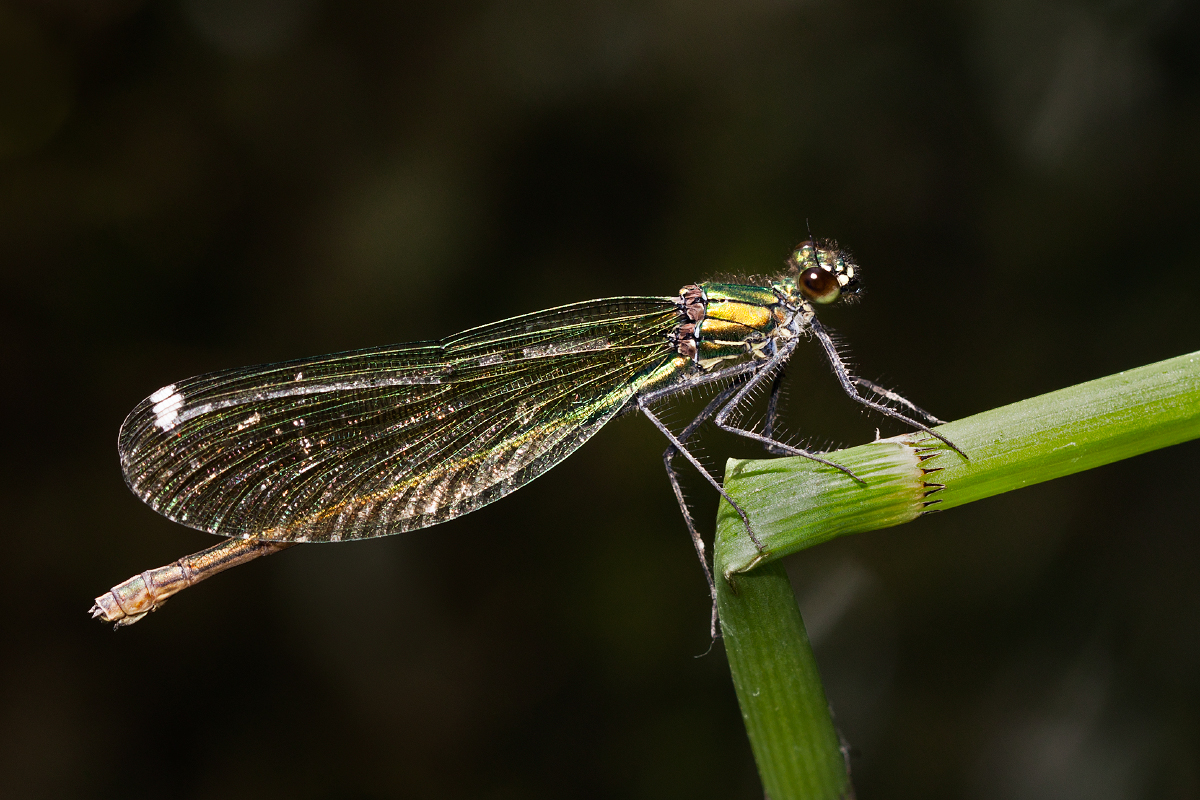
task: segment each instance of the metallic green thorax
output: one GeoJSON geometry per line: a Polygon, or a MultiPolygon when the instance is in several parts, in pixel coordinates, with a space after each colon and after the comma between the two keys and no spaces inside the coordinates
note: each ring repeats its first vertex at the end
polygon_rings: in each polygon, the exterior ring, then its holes
{"type": "MultiPolygon", "coordinates": [[[[806,297],[800,279],[805,271],[820,268],[837,280],[829,300],[835,298],[843,291],[852,291],[856,281],[856,267],[839,250],[814,248],[810,243],[794,251],[789,261],[790,273],[771,281],[768,286],[709,282],[682,287],[679,302],[681,322],[668,338],[685,363],[672,365],[671,377],[676,378],[685,373],[717,373],[750,362],[764,362],[773,358],[782,343],[799,335],[815,314],[810,299],[806,297]]],[[[664,369],[656,376],[659,381],[669,382],[664,369]]]]}

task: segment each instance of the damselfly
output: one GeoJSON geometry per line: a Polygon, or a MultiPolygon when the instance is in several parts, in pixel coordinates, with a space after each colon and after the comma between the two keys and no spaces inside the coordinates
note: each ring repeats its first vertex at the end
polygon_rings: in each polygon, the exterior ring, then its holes
{"type": "Polygon", "coordinates": [[[807,241],[792,253],[782,276],[749,284],[709,282],[687,286],[671,297],[622,297],[577,303],[477,327],[443,340],[377,348],[207,374],[164,387],[139,404],[123,423],[118,441],[121,464],[129,488],[156,511],[183,525],[228,537],[222,544],[129,579],[98,598],[91,614],[120,626],[134,623],[182,589],[226,568],[301,543],[369,538],[431,526],[478,509],[529,483],[571,454],[613,417],[640,410],[670,442],[664,456],[667,473],[710,586],[714,585],[703,542],[683,497],[672,461],[681,454],[730,503],[761,550],[747,515],[687,447],[688,440],[707,419],[723,430],[760,442],[775,453],[803,456],[860,481],[853,472],[814,453],[772,437],[782,368],[802,338],[816,337],[846,394],[867,407],[923,430],[962,454],[950,441],[876,396],[932,423],[941,422],[898,395],[851,376],[827,330],[816,320],[815,305],[855,296],[859,269],[835,244],[807,241]],[[652,410],[661,401],[697,387],[715,384],[723,388],[678,436],[652,410]],[[757,387],[773,384],[763,432],[740,426],[737,413],[757,387]]]}

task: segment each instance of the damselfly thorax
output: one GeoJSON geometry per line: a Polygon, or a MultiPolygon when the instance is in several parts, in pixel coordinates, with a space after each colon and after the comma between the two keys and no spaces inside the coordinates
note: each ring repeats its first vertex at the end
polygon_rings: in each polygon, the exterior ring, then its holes
{"type": "Polygon", "coordinates": [[[136,406],[120,428],[119,451],[126,482],[138,497],[170,520],[227,537],[228,541],[163,568],[147,571],[97,598],[92,615],[122,626],[136,621],[184,587],[236,564],[301,543],[367,538],[432,526],[479,508],[523,486],[567,457],[616,415],[635,410],[643,412],[671,443],[663,457],[669,478],[712,589],[703,542],[684,501],[672,460],[681,454],[735,507],[756,545],[752,522],[686,446],[701,423],[710,420],[719,428],[762,443],[773,453],[804,456],[860,480],[844,467],[772,437],[781,369],[801,339],[818,340],[844,389],[856,401],[952,443],[890,405],[858,392],[861,387],[933,423],[938,421],[896,394],[851,377],[829,335],[817,320],[815,306],[856,294],[858,267],[834,245],[808,242],[793,251],[782,276],[751,283],[699,283],[668,297],[621,297],[573,304],[485,325],[438,341],[383,347],[208,374],[167,385],[136,406]],[[652,407],[661,401],[707,383],[720,387],[708,406],[678,435],[661,422],[652,407]],[[774,381],[765,427],[760,432],[739,425],[736,414],[763,381],[774,381]]]}

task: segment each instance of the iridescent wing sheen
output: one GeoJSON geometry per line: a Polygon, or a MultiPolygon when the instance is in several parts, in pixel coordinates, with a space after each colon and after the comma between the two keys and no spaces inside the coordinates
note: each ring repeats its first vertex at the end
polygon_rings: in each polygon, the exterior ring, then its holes
{"type": "Polygon", "coordinates": [[[479,508],[524,485],[565,458],[615,415],[633,395],[638,378],[673,356],[665,336],[679,321],[671,298],[616,298],[569,305],[476,328],[441,341],[384,347],[213,373],[166,386],[135,407],[122,426],[118,447],[127,484],[151,507],[178,523],[217,534],[280,541],[331,541],[378,536],[432,525],[479,508]]]}

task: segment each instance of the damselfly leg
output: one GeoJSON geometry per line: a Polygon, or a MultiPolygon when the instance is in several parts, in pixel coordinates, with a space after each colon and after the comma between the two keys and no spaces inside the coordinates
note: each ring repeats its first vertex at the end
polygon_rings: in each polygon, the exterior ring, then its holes
{"type": "MultiPolygon", "coordinates": [[[[969,460],[965,453],[949,439],[926,426],[886,405],[859,394],[856,383],[851,377],[849,370],[841,358],[831,337],[822,325],[814,318],[810,323],[811,329],[821,344],[840,384],[848,396],[863,405],[927,433],[945,444],[965,459],[969,460]]],[[[913,404],[901,398],[904,404],[916,408],[913,404]]]]}
{"type": "MultiPolygon", "coordinates": [[[[714,423],[719,428],[733,434],[759,442],[771,449],[781,451],[787,454],[803,457],[838,470],[860,483],[865,484],[863,480],[845,467],[828,460],[808,451],[733,424],[728,419],[740,407],[752,391],[772,376],[772,370],[765,366],[751,377],[715,416],[714,423]]],[[[773,361],[780,364],[784,363],[794,350],[798,340],[793,338],[782,346],[773,361]]],[[[753,539],[761,552],[762,547],[758,540],[753,539]]]]}
{"type": "MultiPolygon", "coordinates": [[[[704,541],[696,526],[672,461],[681,452],[675,444],[670,444],[663,454],[663,461],[668,478],[693,542],[698,558],[701,563],[709,587],[713,605],[710,627],[711,634],[715,639],[717,628],[717,595],[713,576],[707,559],[704,541]]],[[[698,428],[714,414],[740,387],[735,383],[722,389],[686,427],[676,438],[681,445],[685,445],[698,428]]]]}
{"type": "Polygon", "coordinates": [[[640,397],[637,402],[639,410],[663,433],[674,448],[688,460],[714,489],[733,507],[741,519],[748,534],[758,549],[762,550],[762,545],[755,535],[750,525],[749,518],[745,511],[729,496],[720,483],[686,447],[664,422],[660,420],[650,409],[640,397]]]}
{"type": "MultiPolygon", "coordinates": [[[[772,382],[768,403],[763,432],[765,436],[773,440],[778,421],[779,405],[781,398],[783,382],[785,378],[785,368],[780,368],[776,373],[772,382]]],[[[768,451],[775,455],[786,455],[785,451],[769,446],[768,451]]]]}
{"type": "Polygon", "coordinates": [[[906,407],[932,424],[945,424],[945,420],[936,417],[897,393],[871,381],[857,377],[852,378],[855,385],[864,388],[893,402],[906,407]]]}

